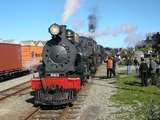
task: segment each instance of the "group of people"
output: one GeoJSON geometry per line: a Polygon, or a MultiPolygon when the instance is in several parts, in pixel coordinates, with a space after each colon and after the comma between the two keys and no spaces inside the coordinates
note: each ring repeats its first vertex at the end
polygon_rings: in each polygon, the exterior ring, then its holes
{"type": "Polygon", "coordinates": [[[149,82],[153,85],[156,85],[158,81],[160,69],[160,64],[159,62],[154,60],[151,58],[148,60],[143,59],[145,58],[141,58],[141,63],[139,67],[139,72],[141,79],[142,86],[147,86],[149,82]],[[151,81],[148,81],[149,80],[151,81]]]}
{"type": "Polygon", "coordinates": [[[106,58],[105,63],[106,63],[107,73],[107,78],[111,78],[112,76],[116,76],[116,63],[117,63],[119,59],[115,56],[111,57],[106,58]]]}
{"type": "MultiPolygon", "coordinates": [[[[160,60],[159,62],[154,60],[152,59],[154,58],[147,58],[149,59],[141,57],[140,63],[137,58],[133,58],[135,59],[133,60],[128,57],[126,60],[127,69],[127,73],[128,75],[131,74],[131,66],[134,65],[136,73],[140,76],[141,80],[142,87],[143,86],[147,86],[149,82],[153,85],[156,85],[158,80],[156,79],[159,79],[160,75],[160,60]]],[[[104,62],[106,63],[107,73],[107,78],[111,78],[112,76],[116,76],[116,65],[119,60],[119,58],[115,56],[111,57],[108,57],[104,62]]]]}
{"type": "MultiPolygon", "coordinates": [[[[136,57],[133,61],[135,68],[137,74],[138,72],[141,79],[141,82],[142,86],[147,86],[149,82],[153,85],[156,85],[157,84],[157,80],[156,76],[159,76],[160,72],[160,64],[159,62],[152,59],[153,58],[146,59],[142,57],[141,60],[140,64],[136,57]]],[[[131,67],[130,69],[131,64],[132,64],[130,60],[128,60],[127,68],[127,72],[128,71],[130,71],[131,67]]],[[[128,72],[129,75],[130,72],[128,72]]]]}

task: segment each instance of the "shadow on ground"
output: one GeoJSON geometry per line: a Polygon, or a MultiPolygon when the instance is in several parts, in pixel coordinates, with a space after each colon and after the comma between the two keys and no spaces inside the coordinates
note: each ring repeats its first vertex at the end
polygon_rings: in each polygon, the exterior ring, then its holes
{"type": "Polygon", "coordinates": [[[93,78],[100,79],[108,79],[107,76],[93,76],[93,78]]]}
{"type": "Polygon", "coordinates": [[[34,98],[33,97],[28,99],[25,101],[28,103],[34,104],[34,98]]]}
{"type": "Polygon", "coordinates": [[[141,87],[141,83],[139,82],[134,81],[130,82],[124,82],[125,85],[134,86],[136,86],[141,87]]]}

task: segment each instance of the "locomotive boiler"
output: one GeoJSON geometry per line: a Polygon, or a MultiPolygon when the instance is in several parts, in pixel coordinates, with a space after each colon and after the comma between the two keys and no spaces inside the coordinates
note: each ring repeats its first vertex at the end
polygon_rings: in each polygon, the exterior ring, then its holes
{"type": "Polygon", "coordinates": [[[80,89],[82,84],[87,81],[87,79],[92,74],[90,73],[95,73],[96,69],[97,69],[96,56],[96,46],[97,44],[93,39],[85,37],[79,37],[79,35],[69,29],[67,29],[65,25],[61,25],[53,24],[49,27],[49,32],[52,36],[52,39],[48,41],[45,45],[43,49],[42,58],[42,64],[37,67],[37,73],[32,80],[32,88],[34,92],[34,104],[37,105],[59,105],[66,104],[70,103],[75,100],[76,96],[76,94],[80,89]]]}

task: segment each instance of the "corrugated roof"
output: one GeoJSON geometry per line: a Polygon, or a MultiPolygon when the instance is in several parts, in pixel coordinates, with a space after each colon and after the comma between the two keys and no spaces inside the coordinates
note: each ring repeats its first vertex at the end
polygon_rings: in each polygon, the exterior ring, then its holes
{"type": "Polygon", "coordinates": [[[29,40],[27,41],[21,41],[21,45],[26,45],[39,46],[44,46],[46,42],[47,41],[40,41],[42,40],[37,41],[29,40]]]}
{"type": "Polygon", "coordinates": [[[45,45],[47,41],[37,40],[39,41],[29,40],[20,41],[18,40],[14,40],[10,39],[6,40],[0,38],[0,43],[4,43],[17,44],[25,45],[38,46],[44,46],[45,45]]]}

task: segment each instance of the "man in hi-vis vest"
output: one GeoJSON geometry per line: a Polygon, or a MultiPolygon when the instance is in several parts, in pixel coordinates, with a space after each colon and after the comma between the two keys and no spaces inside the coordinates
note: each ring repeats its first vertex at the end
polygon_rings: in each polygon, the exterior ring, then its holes
{"type": "Polygon", "coordinates": [[[105,60],[107,69],[107,78],[111,78],[112,74],[113,62],[111,57],[109,57],[109,58],[105,60]]]}

